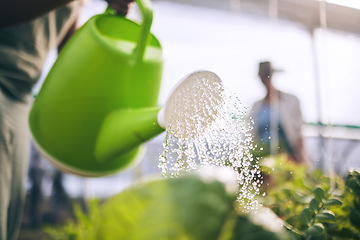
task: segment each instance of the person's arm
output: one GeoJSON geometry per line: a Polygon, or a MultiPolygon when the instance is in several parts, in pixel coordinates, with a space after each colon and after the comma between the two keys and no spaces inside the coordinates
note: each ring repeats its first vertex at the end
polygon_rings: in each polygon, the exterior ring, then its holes
{"type": "Polygon", "coordinates": [[[295,161],[300,164],[303,164],[308,165],[309,163],[307,159],[307,155],[305,150],[304,141],[303,137],[302,137],[298,139],[296,149],[295,157],[295,161]]]}
{"type": "Polygon", "coordinates": [[[33,19],[43,15],[50,11],[62,6],[63,6],[72,1],[73,0],[0,0],[0,28],[8,27],[14,25],[29,21],[33,19]]]}
{"type": "MultiPolygon", "coordinates": [[[[52,10],[53,10],[65,5],[70,2],[76,0],[0,0],[0,28],[3,28],[18,24],[29,21],[45,14],[52,10]]],[[[129,4],[134,0],[106,0],[111,7],[115,10],[117,14],[125,16],[128,12],[129,4]]]]}

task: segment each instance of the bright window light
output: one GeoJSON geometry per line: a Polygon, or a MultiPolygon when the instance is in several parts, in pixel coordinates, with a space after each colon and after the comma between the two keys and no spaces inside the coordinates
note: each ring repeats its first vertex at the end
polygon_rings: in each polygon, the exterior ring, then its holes
{"type": "Polygon", "coordinates": [[[352,8],[359,9],[360,11],[360,0],[327,0],[327,2],[334,4],[343,6],[352,8]]]}

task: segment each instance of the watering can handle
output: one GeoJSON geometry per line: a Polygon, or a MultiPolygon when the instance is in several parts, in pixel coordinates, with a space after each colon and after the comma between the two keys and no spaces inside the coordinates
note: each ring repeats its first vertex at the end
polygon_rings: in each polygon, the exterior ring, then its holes
{"type": "MultiPolygon", "coordinates": [[[[150,30],[152,23],[153,16],[152,5],[150,0],[135,0],[140,10],[143,19],[142,21],[141,30],[137,46],[134,52],[134,55],[137,62],[142,60],[142,59],[144,55],[147,43],[148,38],[150,34],[150,30]]],[[[107,13],[112,14],[114,13],[113,9],[109,6],[108,6],[105,11],[107,13]]]]}
{"type": "Polygon", "coordinates": [[[150,30],[152,22],[153,16],[152,6],[150,0],[136,0],[136,2],[139,8],[143,18],[142,23],[140,35],[137,47],[135,50],[135,55],[136,61],[141,61],[144,55],[147,43],[148,38],[150,34],[150,30]]]}

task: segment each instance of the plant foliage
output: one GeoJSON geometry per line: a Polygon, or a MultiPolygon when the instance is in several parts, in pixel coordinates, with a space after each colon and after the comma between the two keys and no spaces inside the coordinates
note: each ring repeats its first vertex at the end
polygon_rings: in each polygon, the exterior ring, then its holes
{"type": "Polygon", "coordinates": [[[77,207],[76,216],[77,221],[69,221],[64,227],[48,229],[52,239],[73,240],[81,239],[92,240],[111,240],[115,239],[130,240],[147,240],[151,239],[162,240],[230,240],[241,239],[248,240],[263,239],[276,240],[280,239],[277,233],[272,232],[259,225],[252,222],[246,215],[240,214],[235,208],[236,198],[235,194],[227,192],[224,184],[216,181],[206,181],[195,175],[190,175],[179,178],[155,180],[139,184],[109,199],[102,204],[91,202],[89,214],[82,213],[77,207]]]}
{"type": "Polygon", "coordinates": [[[268,174],[266,183],[263,190],[267,192],[266,196],[260,200],[266,206],[270,207],[278,216],[284,220],[285,226],[287,228],[292,239],[360,239],[360,175],[358,171],[350,171],[345,180],[336,175],[332,180],[318,169],[310,171],[304,166],[300,166],[296,164],[287,162],[285,163],[284,158],[280,157],[274,163],[272,168],[268,168],[264,167],[264,173],[268,174]]]}
{"type": "Polygon", "coordinates": [[[282,221],[286,233],[269,230],[266,225],[271,225],[270,218],[265,225],[256,222],[247,214],[241,212],[234,193],[229,193],[222,182],[205,180],[197,175],[189,175],[178,178],[160,179],[140,183],[101,203],[97,201],[89,201],[89,212],[84,214],[78,206],[75,207],[76,221],[70,221],[60,228],[49,228],[48,232],[54,240],[111,240],[115,239],[130,240],[225,240],[254,240],[261,239],[276,240],[285,239],[336,240],[349,239],[360,240],[360,172],[351,170],[345,179],[335,176],[331,179],[318,169],[311,171],[305,167],[290,163],[282,155],[273,161],[272,167],[262,167],[264,182],[262,191],[267,192],[260,200],[264,207],[271,209],[277,219],[282,221]]]}

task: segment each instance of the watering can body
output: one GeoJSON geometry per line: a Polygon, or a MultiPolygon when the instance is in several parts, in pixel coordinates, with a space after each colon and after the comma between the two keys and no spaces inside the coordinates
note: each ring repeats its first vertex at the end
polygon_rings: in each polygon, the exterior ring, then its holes
{"type": "Polygon", "coordinates": [[[150,33],[151,20],[143,16],[143,24],[141,25],[123,17],[110,14],[101,14],[93,17],[79,29],[62,50],[44,82],[31,110],[29,120],[30,129],[36,145],[41,153],[57,167],[64,171],[84,176],[102,176],[116,172],[128,166],[134,162],[143,149],[141,144],[164,130],[157,123],[156,118],[158,110],[157,102],[161,79],[163,62],[161,45],[157,38],[150,33]]]}

